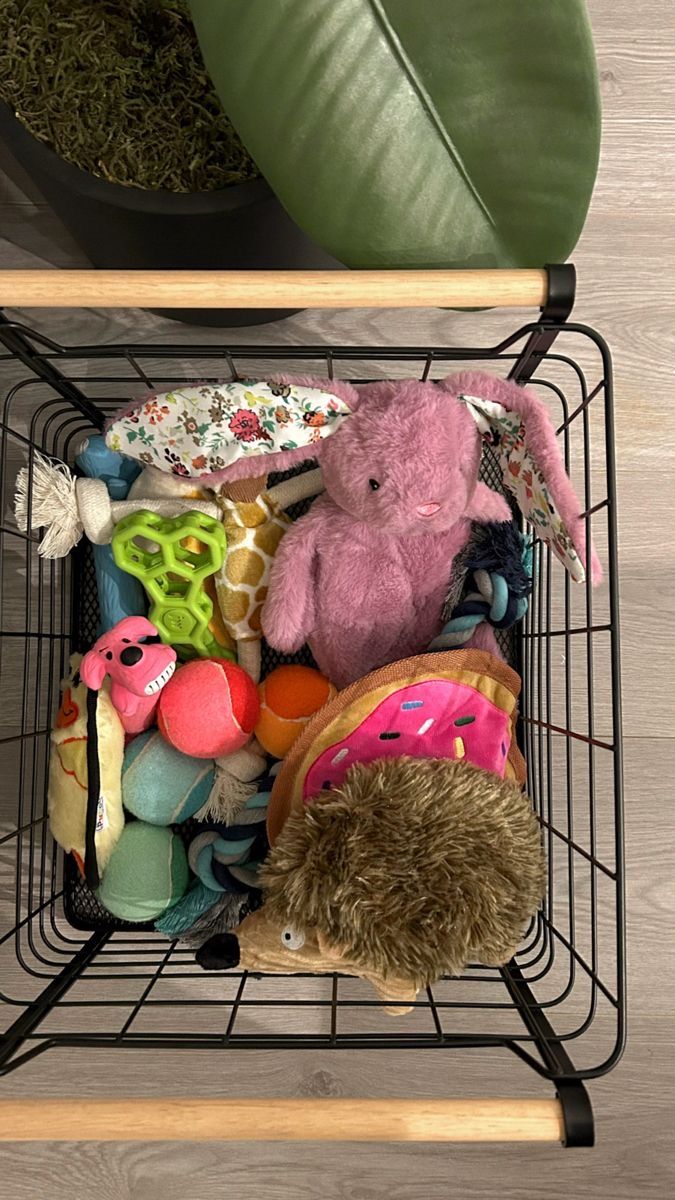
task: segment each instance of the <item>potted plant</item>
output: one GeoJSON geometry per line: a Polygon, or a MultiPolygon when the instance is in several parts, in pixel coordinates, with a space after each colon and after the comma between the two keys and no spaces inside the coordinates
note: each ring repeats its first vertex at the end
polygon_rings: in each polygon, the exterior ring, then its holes
{"type": "MultiPolygon", "coordinates": [[[[179,0],[0,0],[0,135],[96,268],[233,269],[322,267],[339,265],[304,235],[282,207],[228,121],[204,67],[187,5],[179,0]]],[[[165,314],[201,324],[248,324],[278,318],[275,310],[171,310],[165,314]]]]}
{"type": "Polygon", "coordinates": [[[584,0],[277,0],[189,0],[206,64],[230,119],[283,204],[306,233],[348,266],[413,268],[514,266],[533,267],[564,260],[574,247],[584,223],[598,164],[600,121],[597,68],[584,0]]]}

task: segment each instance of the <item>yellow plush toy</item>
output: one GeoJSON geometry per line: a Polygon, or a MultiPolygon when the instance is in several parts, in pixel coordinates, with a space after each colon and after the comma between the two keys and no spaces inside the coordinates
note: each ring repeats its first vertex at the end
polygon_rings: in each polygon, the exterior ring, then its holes
{"type": "MultiPolygon", "coordinates": [[[[86,823],[88,792],[87,744],[87,687],[79,680],[79,666],[82,655],[71,655],[69,674],[61,683],[61,703],[51,734],[48,804],[49,824],[54,839],[65,851],[73,854],[81,873],[85,874],[86,823]]],[[[102,873],[121,834],[124,824],[121,783],[124,743],[124,729],[110,698],[107,679],[98,694],[96,717],[100,787],[94,839],[98,870],[102,873]]]]}

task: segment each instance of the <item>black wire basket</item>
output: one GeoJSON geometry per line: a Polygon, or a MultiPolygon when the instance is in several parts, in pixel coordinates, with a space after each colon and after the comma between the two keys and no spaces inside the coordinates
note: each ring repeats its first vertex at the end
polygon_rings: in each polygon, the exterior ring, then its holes
{"type": "MultiPolygon", "coordinates": [[[[1,660],[5,713],[0,736],[2,789],[0,844],[4,905],[0,950],[4,1030],[0,1043],[0,1072],[8,1073],[52,1047],[253,1048],[464,1049],[505,1048],[553,1083],[563,1103],[568,1144],[592,1140],[592,1116],[584,1083],[612,1069],[623,1050],[625,1013],[620,678],[616,516],[611,359],[600,335],[547,308],[538,322],[524,326],[494,347],[247,346],[207,344],[58,345],[35,330],[5,319],[0,324],[0,364],[3,509],[0,543],[2,585],[1,660]],[[582,499],[589,545],[593,537],[606,571],[602,589],[572,583],[545,545],[534,543],[534,588],[526,619],[504,648],[523,678],[519,736],[528,767],[528,790],[541,823],[548,863],[547,897],[515,957],[502,969],[475,966],[426,990],[405,1018],[385,1015],[363,981],[339,976],[206,974],[195,965],[193,949],[148,930],[125,925],[105,913],[50,838],[46,817],[46,782],[50,725],[58,704],[58,686],[72,649],[85,649],[96,636],[97,600],[90,551],[81,544],[68,560],[46,561],[37,555],[37,538],[18,531],[12,505],[16,472],[39,453],[72,462],[80,442],[113,413],[150,389],[174,386],[180,381],[263,376],[281,368],[360,380],[401,376],[433,379],[472,362],[529,383],[550,401],[567,468],[582,499]]],[[[499,474],[487,451],[483,473],[497,487],[499,474]]],[[[280,661],[270,654],[265,669],[280,661]]]]}

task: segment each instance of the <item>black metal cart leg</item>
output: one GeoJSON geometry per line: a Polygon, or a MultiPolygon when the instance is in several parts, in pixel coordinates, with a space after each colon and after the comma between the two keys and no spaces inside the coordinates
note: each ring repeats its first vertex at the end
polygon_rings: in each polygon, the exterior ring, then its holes
{"type": "Polygon", "coordinates": [[[563,1112],[565,1131],[564,1145],[568,1148],[575,1147],[590,1147],[594,1145],[594,1119],[590,1098],[583,1082],[575,1076],[575,1068],[564,1047],[537,1002],[518,965],[513,960],[501,970],[502,976],[522,1020],[534,1039],[536,1047],[553,1081],[563,1112]]]}
{"type": "Polygon", "coordinates": [[[109,939],[110,931],[100,931],[93,934],[56,977],[48,985],[38,997],[30,1003],[17,1019],[0,1038],[0,1075],[5,1074],[12,1070],[14,1065],[12,1061],[18,1049],[49,1013],[80,976],[105,942],[109,939]]]}
{"type": "Polygon", "coordinates": [[[548,276],[548,289],[547,300],[541,311],[541,323],[532,331],[520,356],[509,372],[508,378],[517,383],[524,384],[529,380],[547,353],[570,314],[574,305],[576,286],[576,273],[573,264],[549,264],[546,268],[548,276]]]}
{"type": "Polygon", "coordinates": [[[594,1143],[594,1117],[590,1098],[584,1085],[580,1080],[560,1078],[555,1081],[556,1092],[562,1106],[565,1132],[564,1146],[568,1148],[579,1147],[592,1147],[594,1143]]]}

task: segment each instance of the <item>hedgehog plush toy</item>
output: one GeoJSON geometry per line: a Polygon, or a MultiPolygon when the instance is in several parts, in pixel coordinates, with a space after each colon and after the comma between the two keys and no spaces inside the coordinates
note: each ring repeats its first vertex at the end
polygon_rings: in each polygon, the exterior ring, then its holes
{"type": "Polygon", "coordinates": [[[471,961],[500,966],[515,953],[529,920],[537,910],[545,888],[540,826],[524,791],[525,764],[514,737],[520,679],[505,662],[484,650],[465,649],[427,653],[381,668],[336,694],[311,718],[285,757],[268,798],[267,829],[271,850],[260,874],[264,903],[231,932],[208,939],[196,958],[207,969],[239,968],[257,972],[336,972],[368,979],[390,1011],[404,1012],[420,989],[444,975],[457,974],[471,961]]]}
{"type": "Polygon", "coordinates": [[[352,766],[339,789],[321,794],[304,812],[290,816],[262,873],[266,909],[282,923],[298,930],[315,929],[325,945],[340,949],[354,964],[383,976],[405,977],[421,988],[444,976],[458,974],[472,960],[498,966],[513,956],[528,922],[540,904],[544,886],[544,865],[540,829],[530,801],[517,784],[463,762],[438,759],[393,758],[352,766]]]}
{"type": "Polygon", "coordinates": [[[231,967],[266,972],[338,971],[364,977],[375,987],[389,1011],[404,1012],[421,988],[476,961],[489,965],[503,964],[515,953],[528,921],[538,908],[544,889],[544,863],[540,829],[530,802],[517,783],[462,761],[400,757],[353,765],[338,788],[319,793],[306,808],[290,813],[262,871],[264,904],[231,933],[211,938],[198,953],[198,960],[207,970],[231,967]]]}

